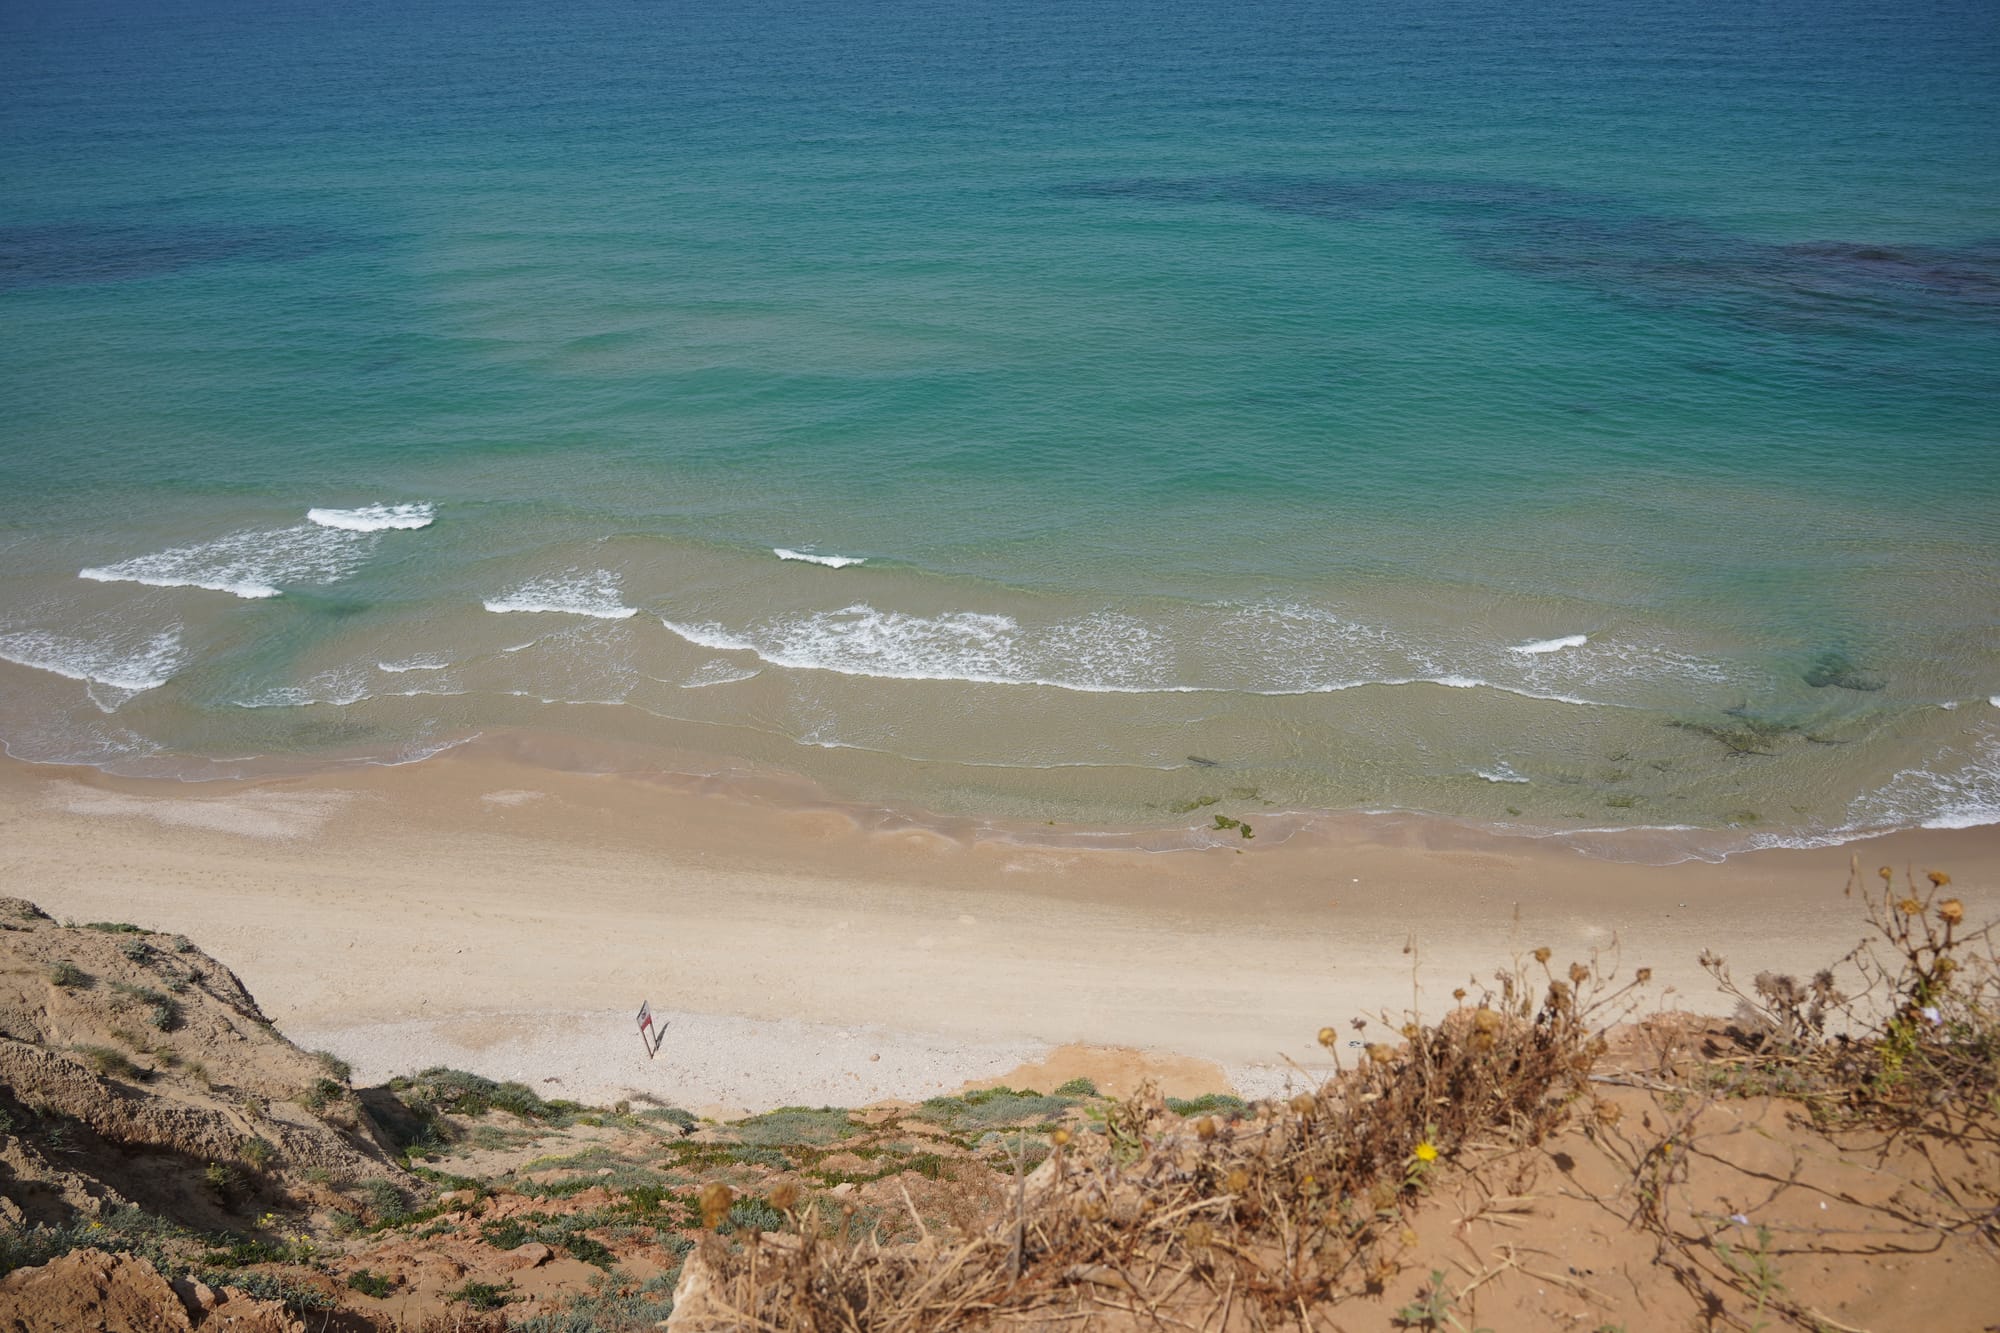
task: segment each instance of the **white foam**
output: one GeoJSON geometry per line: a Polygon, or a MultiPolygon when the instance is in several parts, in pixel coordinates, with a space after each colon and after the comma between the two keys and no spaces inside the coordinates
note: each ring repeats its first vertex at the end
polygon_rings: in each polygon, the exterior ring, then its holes
{"type": "Polygon", "coordinates": [[[837,569],[864,563],[866,558],[835,555],[825,555],[786,548],[773,548],[773,554],[781,560],[806,562],[830,568],[837,569]]]}
{"type": "Polygon", "coordinates": [[[1491,783],[1502,784],[1528,784],[1530,779],[1520,774],[1509,765],[1502,761],[1489,770],[1485,769],[1475,770],[1477,776],[1491,783]]]}
{"type": "Polygon", "coordinates": [[[181,666],[183,656],[179,626],[138,641],[92,640],[41,630],[19,631],[0,635],[0,659],[92,685],[106,687],[125,696],[107,706],[99,699],[99,706],[108,712],[132,696],[164,685],[181,666]]]}
{"type": "Polygon", "coordinates": [[[1850,826],[1861,830],[1912,826],[1930,829],[1958,829],[2000,823],[2000,734],[1989,729],[1977,734],[1970,751],[1954,744],[1920,765],[1898,771],[1879,789],[1856,801],[1849,811],[1850,826]]]}
{"type": "Polygon", "coordinates": [[[335,583],[351,574],[374,550],[377,539],[372,534],[331,529],[315,525],[301,525],[289,529],[240,531],[211,541],[169,549],[104,566],[87,567],[78,571],[81,578],[102,582],[132,582],[154,587],[187,587],[228,593],[248,600],[280,596],[282,584],[313,585],[335,583]]]}
{"type": "Polygon", "coordinates": [[[307,518],[313,523],[324,527],[354,532],[374,532],[388,530],[416,530],[428,526],[434,519],[434,506],[427,502],[396,504],[375,504],[352,509],[312,508],[307,511],[307,518]]]}
{"type": "Polygon", "coordinates": [[[234,701],[237,707],[248,709],[303,707],[315,705],[330,705],[343,708],[372,696],[359,672],[347,671],[334,671],[319,674],[298,685],[278,687],[250,699],[234,701]]]}
{"type": "Polygon", "coordinates": [[[758,648],[748,640],[731,634],[722,626],[714,623],[692,624],[677,622],[662,617],[662,625],[673,633],[696,646],[722,651],[744,651],[761,654],[758,648]]]}
{"type": "Polygon", "coordinates": [[[2000,708],[2000,695],[1989,696],[1988,702],[1992,707],[2000,708]]]}
{"type": "Polygon", "coordinates": [[[554,613],[578,615],[600,619],[623,620],[638,614],[636,608],[621,605],[618,577],[609,571],[598,570],[588,573],[572,572],[532,580],[502,597],[486,600],[482,604],[487,611],[499,613],[554,613]]]}
{"type": "Polygon", "coordinates": [[[433,671],[446,669],[453,664],[449,660],[431,656],[422,656],[399,662],[380,662],[376,664],[378,669],[390,673],[403,673],[417,671],[433,671]]]}
{"type": "Polygon", "coordinates": [[[1589,642],[1588,635],[1575,634],[1558,638],[1527,643],[1510,647],[1509,651],[1525,655],[1542,655],[1556,652],[1568,648],[1581,647],[1589,642]]]}
{"type": "Polygon", "coordinates": [[[662,618],[664,627],[691,643],[718,651],[748,651],[772,666],[883,679],[1049,687],[1096,693],[1186,692],[1203,688],[1158,681],[1160,643],[1154,631],[1136,621],[1107,613],[1025,632],[1013,617],[981,612],[950,612],[928,616],[881,610],[858,603],[840,610],[778,619],[740,633],[714,623],[690,624],[662,618]]]}
{"type": "Polygon", "coordinates": [[[1456,675],[1443,675],[1360,682],[1331,688],[1356,688],[1368,685],[1403,686],[1418,684],[1430,684],[1456,689],[1490,689],[1528,699],[1587,707],[1618,707],[1622,706],[1598,700],[1501,684],[1481,678],[1456,675]]]}
{"type": "Polygon", "coordinates": [[[1083,693],[1240,693],[1281,696],[1329,693],[1371,686],[1394,687],[1428,684],[1458,689],[1492,689],[1531,699],[1588,707],[1613,706],[1597,700],[1459,674],[1359,675],[1347,679],[1315,680],[1303,673],[1270,688],[1245,683],[1192,683],[1171,679],[1177,654],[1155,626],[1111,612],[1029,628],[1006,615],[959,611],[924,617],[857,604],[838,610],[774,619],[740,631],[712,622],[683,622],[661,617],[664,627],[693,645],[721,652],[749,652],[770,666],[885,679],[1060,688],[1083,693]]]}
{"type": "Polygon", "coordinates": [[[681,687],[690,689],[703,688],[750,679],[762,673],[759,668],[746,666],[724,659],[711,659],[698,667],[681,683],[681,687]]]}
{"type": "Polygon", "coordinates": [[[137,562],[126,562],[120,566],[86,568],[79,570],[79,577],[98,582],[129,582],[155,587],[184,587],[228,593],[244,599],[265,599],[281,595],[279,588],[266,584],[243,580],[209,579],[134,572],[130,567],[137,562]]]}

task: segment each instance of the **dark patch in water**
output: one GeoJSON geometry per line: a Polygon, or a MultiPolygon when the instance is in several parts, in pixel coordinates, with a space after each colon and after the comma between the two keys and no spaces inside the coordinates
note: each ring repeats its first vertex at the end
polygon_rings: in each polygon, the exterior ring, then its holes
{"type": "Polygon", "coordinates": [[[1784,739],[1800,732],[1803,728],[1796,723],[1752,716],[1746,706],[1724,710],[1722,721],[1678,718],[1668,720],[1666,725],[1698,734],[1716,741],[1733,757],[1772,756],[1784,739]]]}
{"type": "Polygon", "coordinates": [[[1886,677],[1861,667],[1845,653],[1838,650],[1827,650],[1816,657],[1803,674],[1804,682],[1814,688],[1836,688],[1868,692],[1880,691],[1887,685],[1886,677]]]}
{"type": "Polygon", "coordinates": [[[1983,239],[1959,246],[1898,246],[1834,241],[1779,245],[1734,235],[1693,216],[1649,213],[1616,196],[1521,182],[1411,177],[1294,177],[1241,175],[1183,179],[1133,178],[1080,183],[1059,189],[1066,197],[1200,205],[1228,204],[1343,222],[1393,212],[1427,216],[1473,260],[1490,267],[1581,289],[1604,299],[1704,316],[1788,333],[1858,333],[1931,319],[1988,322],[2000,311],[2000,239],[1983,239]]]}
{"type": "Polygon", "coordinates": [[[337,239],[333,234],[292,227],[250,225],[96,222],[72,224],[0,225],[0,291],[145,280],[226,262],[285,262],[305,258],[332,248],[337,239]]]}

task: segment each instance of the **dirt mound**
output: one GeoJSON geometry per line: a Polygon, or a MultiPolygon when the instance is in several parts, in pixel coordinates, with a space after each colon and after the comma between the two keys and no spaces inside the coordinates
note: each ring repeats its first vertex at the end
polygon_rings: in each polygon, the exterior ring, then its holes
{"type": "Polygon", "coordinates": [[[59,925],[23,899],[0,900],[0,1148],[0,1223],[62,1225],[131,1204],[190,1229],[220,1230],[275,1198],[334,1178],[407,1180],[361,1108],[338,1062],[301,1051],[276,1032],[232,973],[185,940],[115,923],[59,925]]]}
{"type": "Polygon", "coordinates": [[[8,1333],[192,1333],[199,1329],[228,1330],[232,1333],[304,1333],[305,1324],[274,1302],[259,1300],[235,1288],[216,1289],[197,1282],[169,1283],[147,1259],[89,1249],[73,1252],[37,1268],[20,1270],[0,1279],[0,1329],[8,1333]]]}

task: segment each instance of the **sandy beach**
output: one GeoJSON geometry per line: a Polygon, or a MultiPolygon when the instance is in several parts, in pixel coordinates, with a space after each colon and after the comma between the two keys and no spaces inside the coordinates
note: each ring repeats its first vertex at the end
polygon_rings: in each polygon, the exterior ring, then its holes
{"type": "Polygon", "coordinates": [[[1452,989],[1544,944],[1562,960],[1616,947],[1624,969],[1653,968],[1652,1003],[1725,1013],[1730,1006],[1696,964],[1704,947],[1729,958],[1742,978],[1763,969],[1810,971],[1841,956],[1861,935],[1859,905],[1842,899],[1849,863],[1947,869],[1975,914],[1994,909],[2000,838],[1992,829],[1906,833],[1846,847],[1762,852],[1662,867],[1599,860],[1553,843],[1480,834],[1432,820],[1359,817],[1278,843],[1164,852],[1026,846],[974,830],[956,834],[824,805],[753,798],[703,778],[569,774],[515,761],[489,747],[413,764],[256,783],[150,783],[14,762],[0,767],[0,870],[8,889],[61,918],[125,921],[186,935],[233,968],[287,1036],[349,1059],[361,1081],[446,1063],[588,1101],[646,1097],[701,1110],[921,1098],[977,1080],[1094,1076],[1112,1088],[1152,1074],[1182,1094],[1209,1088],[1262,1095],[1327,1065],[1316,1030],[1387,1008],[1448,1006],[1452,989]],[[632,1021],[643,999],[665,1023],[658,1054],[649,1060],[632,1021]]]}

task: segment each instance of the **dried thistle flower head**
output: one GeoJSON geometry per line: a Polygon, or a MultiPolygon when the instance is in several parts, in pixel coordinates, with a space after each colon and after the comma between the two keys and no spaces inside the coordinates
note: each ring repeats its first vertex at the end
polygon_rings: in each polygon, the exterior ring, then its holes
{"type": "Polygon", "coordinates": [[[1338,1033],[1333,1027],[1327,1026],[1319,1029],[1317,1036],[1318,1043],[1323,1047],[1330,1049],[1336,1045],[1338,1038],[1338,1033]]]}
{"type": "Polygon", "coordinates": [[[1230,1193],[1240,1193],[1248,1187],[1250,1180],[1248,1172],[1239,1167],[1230,1171],[1223,1181],[1226,1190],[1230,1193]]]}
{"type": "Polygon", "coordinates": [[[1217,1124],[1213,1117],[1205,1116],[1196,1123],[1195,1129],[1198,1138],[1203,1141],[1210,1141],[1217,1135],[1217,1124]]]}
{"type": "Polygon", "coordinates": [[[1944,900],[1938,907],[1938,914],[1941,920],[1949,925],[1958,925],[1964,920],[1964,908],[1961,900],[1954,898],[1944,900]]]}
{"type": "Polygon", "coordinates": [[[1476,1030],[1480,1032],[1489,1034],[1497,1030],[1500,1025],[1500,1018],[1497,1012],[1489,1008],[1482,1006],[1475,1013],[1473,1022],[1476,1030]]]}
{"type": "Polygon", "coordinates": [[[1071,1141],[1070,1131],[1066,1128],[1058,1128],[1049,1135],[1051,1144],[1058,1148],[1065,1146],[1071,1141]]]}
{"type": "Polygon", "coordinates": [[[698,1198],[703,1227],[712,1230],[718,1228],[726,1219],[735,1200],[735,1193],[729,1186],[720,1182],[712,1182],[702,1188],[698,1198]]]}
{"type": "Polygon", "coordinates": [[[1914,916],[1921,914],[1923,906],[1915,897],[1905,897],[1897,906],[1905,915],[1914,916]]]}
{"type": "Polygon", "coordinates": [[[1949,873],[1934,870],[1928,873],[1929,882],[1935,887],[1946,887],[1952,882],[1949,873]]]}
{"type": "Polygon", "coordinates": [[[1536,962],[1546,964],[1552,955],[1551,949],[1546,946],[1535,948],[1533,955],[1536,962]]]}
{"type": "Polygon", "coordinates": [[[1209,1222],[1198,1220],[1188,1224],[1183,1233],[1184,1242],[1189,1248],[1200,1249],[1208,1247],[1213,1241],[1213,1229],[1209,1222]]]}
{"type": "Polygon", "coordinates": [[[1453,990],[1452,994],[1454,1000],[1462,1002],[1467,996],[1467,992],[1465,988],[1461,987],[1453,990]]]}
{"type": "Polygon", "coordinates": [[[1410,1022],[1403,1025],[1400,1030],[1402,1035],[1406,1040],[1415,1041],[1420,1037],[1421,1030],[1418,1024],[1414,1022],[1410,1022]]]}
{"type": "Polygon", "coordinates": [[[798,1187],[790,1181],[779,1184],[771,1190],[768,1199],[770,1206],[781,1213],[791,1211],[797,1205],[799,1194],[798,1187]]]}
{"type": "Polygon", "coordinates": [[[1390,1047],[1377,1043],[1372,1043],[1365,1048],[1365,1054],[1370,1061],[1379,1064],[1388,1064],[1393,1058],[1394,1053],[1390,1047]]]}
{"type": "Polygon", "coordinates": [[[1885,865],[1878,868],[1878,874],[1882,880],[1886,883],[1893,879],[1893,868],[1889,866],[1885,865]]]}
{"type": "Polygon", "coordinates": [[[1569,970],[1569,976],[1572,983],[1579,985],[1583,984],[1589,977],[1590,973],[1588,967],[1581,963],[1571,963],[1569,970]]]}
{"type": "Polygon", "coordinates": [[[1649,967],[1640,967],[1635,974],[1635,979],[1638,983],[1643,984],[1649,983],[1652,978],[1652,969],[1649,967]]]}
{"type": "Polygon", "coordinates": [[[1309,1117],[1317,1110],[1317,1104],[1314,1098],[1309,1094],[1302,1093],[1291,1099],[1289,1106],[1294,1113],[1303,1117],[1309,1117]]]}

